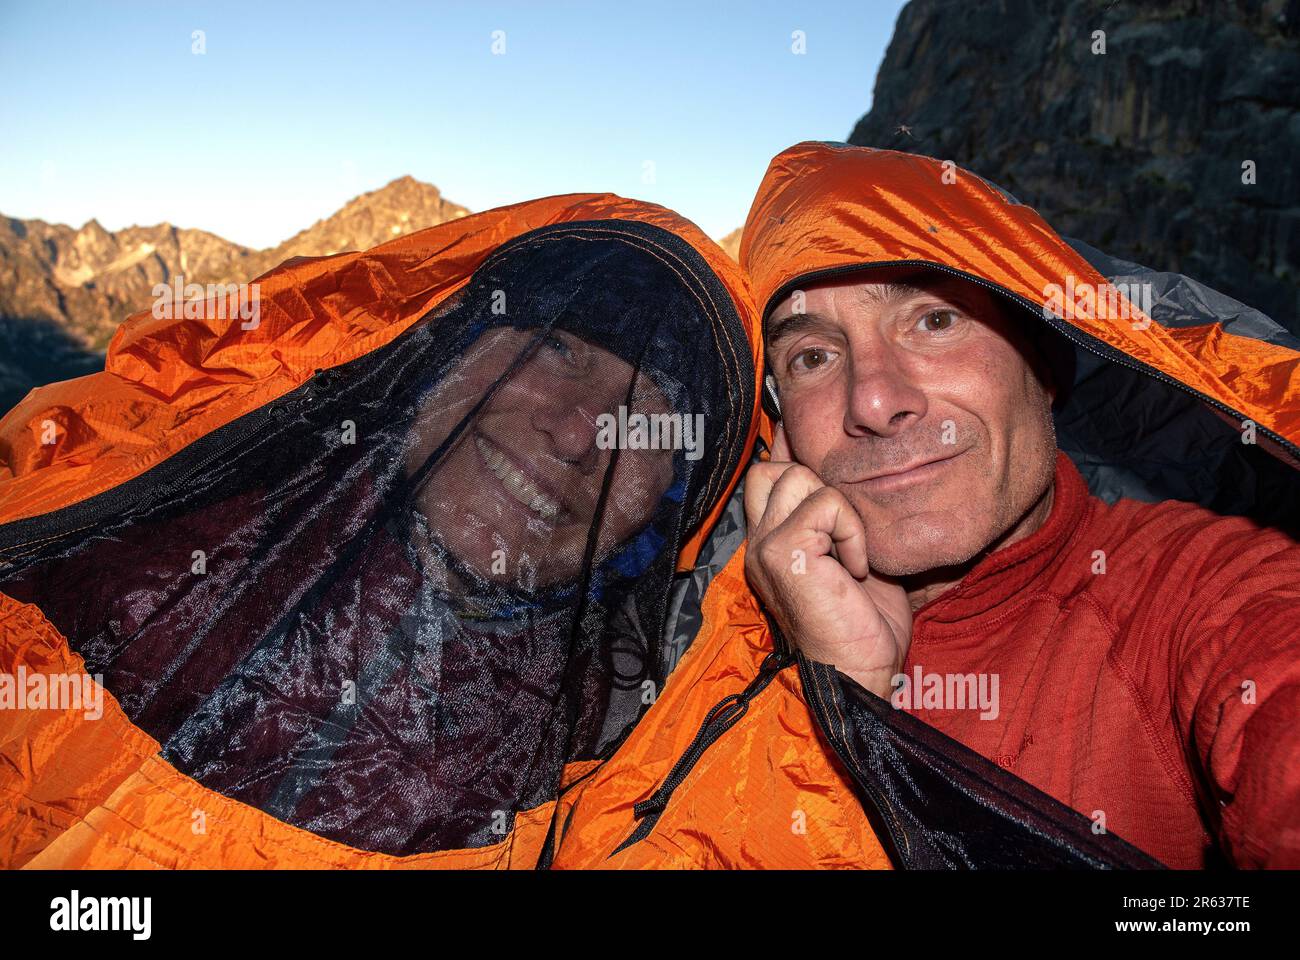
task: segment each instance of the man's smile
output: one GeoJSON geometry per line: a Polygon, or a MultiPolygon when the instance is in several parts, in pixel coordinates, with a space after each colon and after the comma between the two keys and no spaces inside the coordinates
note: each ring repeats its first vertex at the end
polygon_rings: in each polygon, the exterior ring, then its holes
{"type": "Polygon", "coordinates": [[[860,491],[867,496],[890,493],[913,485],[940,480],[949,467],[967,451],[922,458],[897,468],[886,468],[872,473],[860,479],[843,481],[836,485],[860,491]]]}
{"type": "Polygon", "coordinates": [[[510,498],[530,510],[535,516],[553,524],[562,516],[567,516],[564,506],[552,493],[542,487],[538,481],[509,455],[479,433],[475,433],[473,439],[480,459],[484,465],[500,482],[502,487],[510,498]]]}

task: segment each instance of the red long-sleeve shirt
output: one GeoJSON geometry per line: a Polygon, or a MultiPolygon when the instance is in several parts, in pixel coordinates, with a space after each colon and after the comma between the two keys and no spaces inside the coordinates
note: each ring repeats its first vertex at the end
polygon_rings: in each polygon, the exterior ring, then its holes
{"type": "Polygon", "coordinates": [[[997,677],[998,711],[924,707],[920,687],[910,711],[1173,867],[1196,868],[1214,861],[1213,847],[1242,866],[1300,866],[1300,544],[1282,532],[1175,500],[1153,505],[1124,499],[1112,506],[1090,495],[1075,465],[1058,451],[1053,508],[1044,526],[1025,539],[986,557],[960,583],[917,610],[905,674],[984,674],[997,677]]]}

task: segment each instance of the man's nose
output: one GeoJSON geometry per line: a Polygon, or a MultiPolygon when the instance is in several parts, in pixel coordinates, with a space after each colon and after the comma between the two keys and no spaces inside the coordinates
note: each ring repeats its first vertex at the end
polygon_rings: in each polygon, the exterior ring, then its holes
{"type": "Polygon", "coordinates": [[[535,406],[530,425],[550,438],[551,452],[558,458],[573,465],[584,473],[590,472],[596,465],[599,455],[596,442],[599,431],[597,416],[588,403],[578,401],[566,391],[560,391],[535,406]]]}
{"type": "Polygon", "coordinates": [[[912,380],[893,352],[886,348],[854,359],[844,426],[847,433],[857,436],[869,434],[884,437],[896,435],[924,417],[927,411],[926,395],[912,380]]]}

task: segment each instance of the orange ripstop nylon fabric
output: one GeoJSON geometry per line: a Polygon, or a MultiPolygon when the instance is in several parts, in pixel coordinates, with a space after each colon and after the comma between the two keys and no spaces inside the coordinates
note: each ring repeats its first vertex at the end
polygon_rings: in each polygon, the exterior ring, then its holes
{"type": "Polygon", "coordinates": [[[612,760],[562,799],[556,868],[754,868],[777,869],[826,868],[889,869],[891,864],[829,747],[821,742],[794,668],[787,668],[753,700],[743,720],[707,750],[675,792],[658,823],[646,838],[614,854],[636,825],[632,808],[653,793],[694,738],[706,714],[722,697],[741,691],[755,675],[772,642],[762,612],[744,580],[743,546],[714,580],[705,598],[700,636],[679,665],[653,707],[612,760]]]}

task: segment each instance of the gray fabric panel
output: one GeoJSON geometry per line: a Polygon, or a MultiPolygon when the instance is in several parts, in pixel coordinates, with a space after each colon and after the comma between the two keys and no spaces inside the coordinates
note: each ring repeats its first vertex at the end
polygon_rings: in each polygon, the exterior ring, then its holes
{"type": "Polygon", "coordinates": [[[680,576],[673,583],[669,601],[668,619],[664,646],[665,674],[675,667],[696,636],[702,623],[702,601],[705,592],[716,576],[733,557],[746,536],[742,481],[733,493],[707,540],[703,545],[695,567],[689,574],[680,576]]]}
{"type": "MultiPolygon", "coordinates": [[[[1194,502],[1225,515],[1244,515],[1300,536],[1300,503],[1297,472],[1255,445],[1242,444],[1242,435],[1191,393],[1077,347],[1074,389],[1061,409],[1054,412],[1059,447],[1076,463],[1094,495],[1111,504],[1123,497],[1148,502],[1175,500],[1194,502]]],[[[1300,341],[1268,317],[1186,276],[1156,271],[1106,255],[1086,243],[1065,240],[1113,284],[1140,282],[1152,284],[1151,319],[1171,328],[1221,322],[1226,331],[1300,351],[1300,341]]]]}
{"type": "Polygon", "coordinates": [[[1157,271],[1138,264],[1112,257],[1083,242],[1069,238],[1062,238],[1115,286],[1138,282],[1150,284],[1152,289],[1151,319],[1165,327],[1176,328],[1218,323],[1227,332],[1300,351],[1300,339],[1263,313],[1182,274],[1157,271]]]}

